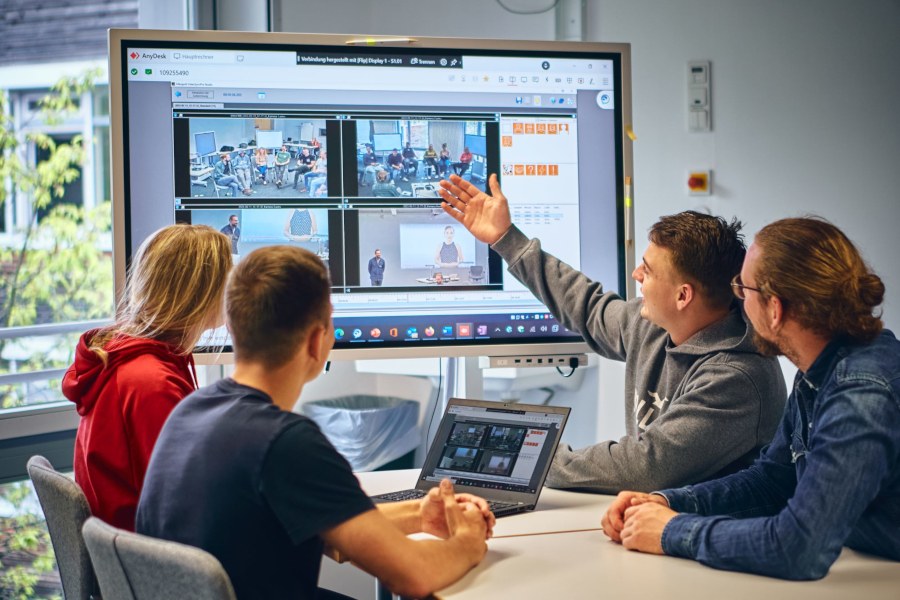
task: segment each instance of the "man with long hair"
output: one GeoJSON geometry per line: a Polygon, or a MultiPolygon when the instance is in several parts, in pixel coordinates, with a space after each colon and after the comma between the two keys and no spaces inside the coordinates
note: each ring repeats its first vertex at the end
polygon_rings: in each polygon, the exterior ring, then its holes
{"type": "Polygon", "coordinates": [[[798,369],[788,406],[774,438],[751,467],[728,477],[689,487],[650,494],[622,492],[602,519],[606,535],[634,550],[693,558],[715,568],[749,572],[789,579],[817,579],[825,576],[844,546],[900,561],[900,342],[883,325],[879,315],[885,289],[879,277],[868,268],[853,243],[835,226],[819,218],[790,218],[764,226],[749,249],[741,271],[732,284],[756,330],[760,346],[768,353],[785,355],[798,369]]]}

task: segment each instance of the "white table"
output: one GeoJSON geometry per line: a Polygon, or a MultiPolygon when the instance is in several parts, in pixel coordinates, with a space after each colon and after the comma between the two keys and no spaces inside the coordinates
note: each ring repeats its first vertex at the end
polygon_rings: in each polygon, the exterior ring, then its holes
{"type": "MultiPolygon", "coordinates": [[[[793,582],[746,574],[715,570],[690,560],[630,552],[606,538],[599,529],[600,517],[614,497],[610,496],[566,492],[544,488],[535,511],[498,519],[494,538],[488,542],[489,550],[483,562],[455,584],[436,594],[438,598],[450,600],[497,598],[604,598],[637,597],[694,600],[717,597],[733,600],[772,600],[783,598],[794,600],[830,600],[862,598],[866,600],[897,600],[900,596],[900,563],[876,558],[845,549],[826,577],[817,582],[793,582]]],[[[363,487],[370,495],[413,487],[418,470],[358,474],[363,487]]]]}
{"type": "Polygon", "coordinates": [[[489,542],[489,550],[483,562],[455,584],[436,594],[442,600],[501,598],[566,598],[649,598],[671,600],[698,600],[712,598],[735,600],[814,600],[897,599],[900,595],[900,565],[895,562],[873,558],[845,549],[827,577],[817,582],[793,582],[752,575],[716,570],[691,560],[630,552],[609,540],[600,532],[575,532],[494,539],[489,542]]]}

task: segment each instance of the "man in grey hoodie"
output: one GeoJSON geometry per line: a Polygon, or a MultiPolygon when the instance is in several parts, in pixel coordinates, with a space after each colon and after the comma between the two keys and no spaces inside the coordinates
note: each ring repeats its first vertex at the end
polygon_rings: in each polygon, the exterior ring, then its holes
{"type": "Polygon", "coordinates": [[[441,182],[444,210],[505,259],[512,274],[527,286],[567,328],[580,333],[593,350],[604,357],[626,362],[625,387],[626,436],[575,451],[561,444],[547,479],[548,486],[612,493],[625,489],[648,491],[709,480],[748,466],[773,436],[787,397],[784,379],[776,360],[759,355],[752,341],[753,334],[733,300],[730,281],[740,270],[745,253],[739,223],[690,211],[664,217],[650,229],[648,250],[631,276],[641,284],[642,297],[627,301],[541,249],[539,239],[529,239],[511,223],[509,208],[494,174],[490,177],[491,197],[457,176],[441,182]]]}

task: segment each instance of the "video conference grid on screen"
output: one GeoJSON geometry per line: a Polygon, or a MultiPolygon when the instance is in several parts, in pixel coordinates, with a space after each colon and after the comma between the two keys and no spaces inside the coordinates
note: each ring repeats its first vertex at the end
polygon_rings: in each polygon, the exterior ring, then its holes
{"type": "MultiPolygon", "coordinates": [[[[150,141],[156,141],[148,130],[167,118],[171,131],[173,196],[176,221],[208,224],[230,235],[236,260],[260,246],[289,243],[303,246],[319,255],[329,268],[333,286],[337,344],[475,343],[497,339],[573,338],[528,291],[506,273],[500,258],[441,210],[437,182],[455,173],[484,191],[489,173],[498,173],[510,198],[515,222],[530,235],[539,236],[560,257],[590,273],[591,262],[603,262],[605,272],[617,272],[616,235],[601,254],[584,252],[596,243],[581,221],[594,214],[596,228],[615,233],[615,115],[593,90],[535,94],[482,92],[475,86],[464,94],[416,90],[340,93],[318,90],[315,101],[301,90],[255,90],[205,83],[213,89],[198,89],[199,82],[168,82],[167,105],[161,105],[162,92],[132,72],[129,82],[129,151],[131,167],[132,243],[148,233],[135,224],[135,212],[148,211],[140,196],[154,202],[138,181],[150,141]],[[587,179],[578,164],[591,152],[606,165],[587,179]],[[612,208],[584,202],[585,180],[593,193],[604,194],[612,208]],[[602,123],[598,135],[578,136],[579,124],[602,123]],[[220,99],[221,103],[187,102],[192,97],[220,99]]],[[[208,331],[200,345],[219,346],[228,343],[227,331],[208,331]]],[[[155,151],[153,169],[161,166],[155,151]]]]}
{"type": "Polygon", "coordinates": [[[436,481],[448,477],[463,485],[470,485],[474,480],[507,491],[523,491],[534,487],[534,481],[540,475],[556,444],[562,416],[556,415],[526,416],[522,411],[471,407],[454,407],[452,420],[436,434],[436,440],[444,440],[437,455],[430,454],[424,470],[427,480],[436,481]]]}

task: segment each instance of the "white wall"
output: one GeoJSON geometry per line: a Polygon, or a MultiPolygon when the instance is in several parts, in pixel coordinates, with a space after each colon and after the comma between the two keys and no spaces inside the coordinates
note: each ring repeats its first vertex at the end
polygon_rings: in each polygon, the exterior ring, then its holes
{"type": "Polygon", "coordinates": [[[687,208],[708,207],[713,213],[737,216],[745,222],[748,238],[765,223],[786,216],[816,213],[832,220],[854,240],[888,287],[884,318],[890,328],[900,329],[900,274],[894,262],[900,255],[900,239],[894,231],[900,220],[900,121],[896,112],[900,102],[900,3],[888,0],[757,0],[750,2],[739,0],[607,0],[589,3],[587,25],[589,39],[632,43],[634,129],[639,139],[634,146],[637,255],[647,248],[643,233],[658,216],[687,208]],[[694,58],[712,61],[713,132],[706,134],[686,133],[685,64],[694,58]],[[686,170],[696,167],[714,170],[715,195],[703,202],[686,197],[686,170]]]}
{"type": "MultiPolygon", "coordinates": [[[[659,216],[694,207],[744,220],[748,242],[762,225],[785,216],[816,213],[831,219],[855,241],[888,287],[884,318],[889,327],[900,331],[900,271],[893,262],[900,257],[900,237],[893,231],[900,223],[900,78],[896,74],[900,56],[900,2],[893,0],[607,0],[587,0],[587,40],[632,43],[635,188],[635,223],[638,257],[647,248],[644,233],[659,216]],[[686,127],[686,62],[703,58],[712,62],[713,131],[706,134],[689,134],[686,127]],[[686,172],[693,168],[712,168],[716,195],[699,201],[686,196],[686,172]]],[[[464,0],[450,4],[434,1],[382,0],[376,3],[333,0],[326,2],[283,2],[283,30],[298,31],[547,39],[554,36],[554,12],[525,17],[506,14],[496,3],[486,0],[464,0]]],[[[622,431],[623,368],[617,364],[600,360],[598,438],[618,437],[622,431]]],[[[558,401],[590,407],[596,402],[597,391],[591,378],[579,394],[567,393],[558,401]]],[[[546,5],[541,0],[507,0],[519,9],[546,5]]],[[[589,442],[578,435],[575,445],[589,442]]]]}
{"type": "MultiPolygon", "coordinates": [[[[525,16],[510,14],[492,0],[373,0],[272,0],[281,7],[273,13],[281,15],[280,22],[276,22],[275,30],[288,32],[364,34],[414,36],[467,37],[554,40],[555,30],[554,12],[550,11],[541,15],[525,16]]],[[[520,10],[539,8],[548,5],[551,0],[505,0],[506,4],[520,10]]]]}

